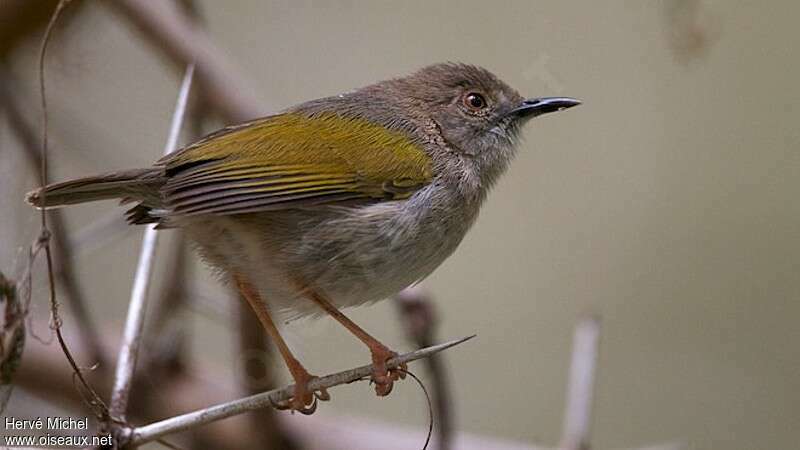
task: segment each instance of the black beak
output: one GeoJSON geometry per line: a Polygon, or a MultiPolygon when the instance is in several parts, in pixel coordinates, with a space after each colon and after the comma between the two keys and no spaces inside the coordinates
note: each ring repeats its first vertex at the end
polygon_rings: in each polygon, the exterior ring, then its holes
{"type": "Polygon", "coordinates": [[[509,114],[521,118],[532,118],[544,114],[558,111],[575,106],[580,105],[581,101],[573,98],[565,97],[543,97],[524,100],[520,105],[512,110],[509,114]]]}

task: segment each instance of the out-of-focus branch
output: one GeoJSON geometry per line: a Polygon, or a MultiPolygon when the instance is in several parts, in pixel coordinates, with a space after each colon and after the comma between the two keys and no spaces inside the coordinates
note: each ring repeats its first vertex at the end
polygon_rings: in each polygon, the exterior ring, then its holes
{"type": "Polygon", "coordinates": [[[46,24],[59,0],[5,0],[0,3],[0,60],[18,45],[20,41],[46,24]]]}
{"type": "MultiPolygon", "coordinates": [[[[168,434],[189,429],[257,409],[274,405],[288,400],[294,392],[294,385],[283,388],[265,392],[178,416],[148,425],[127,430],[126,434],[119,436],[125,444],[134,446],[143,444],[160,438],[168,434]]],[[[372,373],[373,365],[368,365],[313,379],[308,384],[308,388],[313,391],[349,383],[368,377],[372,373]]],[[[459,344],[475,336],[467,337],[397,356],[387,361],[387,367],[394,368],[401,364],[424,358],[459,344]]]]}
{"type": "Polygon", "coordinates": [[[719,39],[720,29],[718,17],[712,14],[705,3],[700,0],[670,0],[663,3],[665,10],[666,27],[668,41],[675,56],[680,62],[688,63],[706,56],[715,42],[719,39]]]}
{"type": "Polygon", "coordinates": [[[265,114],[267,110],[255,101],[254,91],[246,81],[235,69],[199,25],[181,12],[178,6],[172,2],[129,0],[116,0],[106,3],[135,25],[152,44],[174,61],[184,65],[195,62],[197,70],[197,79],[200,91],[204,93],[206,101],[228,120],[237,122],[254,118],[265,114]]]}
{"type": "MultiPolygon", "coordinates": [[[[417,285],[404,290],[395,296],[395,300],[398,307],[406,335],[419,348],[429,347],[436,339],[436,329],[438,325],[438,319],[435,308],[429,294],[417,285]]],[[[449,450],[452,445],[453,423],[453,403],[447,373],[443,363],[442,355],[436,354],[424,360],[432,382],[432,392],[434,408],[434,420],[437,446],[437,450],[449,450]]]]}
{"type": "Polygon", "coordinates": [[[600,318],[595,316],[588,316],[581,319],[576,326],[574,331],[572,357],[568,383],[565,413],[563,424],[562,439],[560,446],[565,450],[588,450],[590,446],[591,415],[600,337],[600,318]]]}

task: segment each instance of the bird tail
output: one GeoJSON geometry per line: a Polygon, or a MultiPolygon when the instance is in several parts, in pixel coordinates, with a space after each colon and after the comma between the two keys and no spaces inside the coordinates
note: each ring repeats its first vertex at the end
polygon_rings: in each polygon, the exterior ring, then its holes
{"type": "Polygon", "coordinates": [[[30,204],[39,208],[50,208],[94,201],[118,198],[137,200],[144,200],[158,197],[158,188],[164,183],[163,170],[159,168],[146,168],[115,172],[51,184],[30,192],[26,196],[26,201],[30,204]]]}

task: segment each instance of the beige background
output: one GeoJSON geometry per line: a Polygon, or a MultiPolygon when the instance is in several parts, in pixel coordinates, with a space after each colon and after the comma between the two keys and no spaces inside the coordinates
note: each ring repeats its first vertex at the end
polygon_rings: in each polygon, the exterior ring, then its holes
{"type": "MultiPolygon", "coordinates": [[[[798,2],[704,1],[696,21],[709,40],[695,53],[675,47],[692,23],[670,21],[673,2],[454,2],[266,2],[254,1],[201,1],[213,37],[245,75],[267,111],[343,91],[439,61],[464,61],[486,66],[526,95],[569,95],[585,100],[582,107],[538,119],[529,126],[518,158],[492,194],[478,222],[455,255],[424,283],[436,296],[443,319],[441,339],[477,333],[479,338],[447,354],[456,393],[458,423],[464,430],[527,442],[556,443],[559,433],[572,326],[579,312],[599,312],[604,320],[594,438],[598,449],[623,448],[668,441],[684,441],[692,449],[790,449],[800,441],[800,276],[800,126],[798,2]]],[[[83,17],[54,43],[50,65],[54,179],[150,163],[161,151],[177,89],[177,75],[100,2],[91,2],[83,17]]],[[[128,296],[141,228],[103,245],[86,247],[79,257],[79,272],[94,310],[110,329],[119,330],[128,296]]],[[[36,216],[19,202],[23,192],[36,183],[32,175],[21,176],[16,144],[1,121],[0,271],[21,268],[20,250],[34,235],[36,216]]],[[[336,390],[321,415],[364,415],[424,427],[426,416],[419,390],[407,382],[389,399],[376,399],[363,383],[336,390]]],[[[367,361],[362,347],[329,321],[295,324],[288,329],[291,343],[314,372],[327,372],[367,361]]],[[[200,364],[218,368],[221,377],[234,377],[237,363],[225,321],[187,313],[196,323],[200,364]]],[[[397,347],[407,348],[390,301],[352,312],[355,320],[397,347]]],[[[13,69],[33,94],[35,42],[17,52],[13,69]]],[[[70,208],[66,216],[73,231],[114,207],[111,203],[70,208]]],[[[199,268],[196,290],[209,298],[223,297],[213,281],[199,268]]],[[[43,291],[35,309],[45,312],[43,291]]]]}

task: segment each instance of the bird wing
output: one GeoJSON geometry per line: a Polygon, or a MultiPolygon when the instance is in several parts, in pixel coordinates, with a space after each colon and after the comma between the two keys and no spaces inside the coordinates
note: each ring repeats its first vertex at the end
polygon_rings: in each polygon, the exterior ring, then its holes
{"type": "Polygon", "coordinates": [[[347,118],[333,114],[306,115],[297,113],[286,113],[223,129],[161,160],[157,164],[164,167],[167,180],[162,189],[162,195],[170,215],[236,214],[356,200],[386,200],[406,198],[432,180],[432,163],[430,157],[404,134],[359,118],[347,118]]]}

